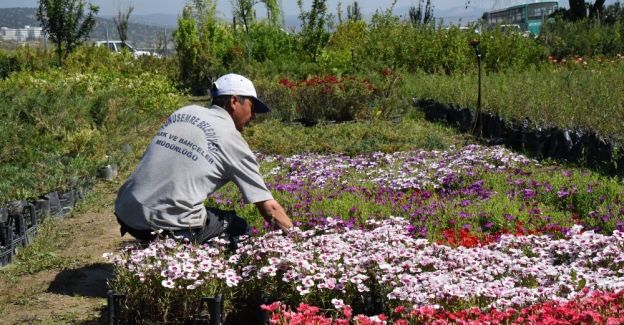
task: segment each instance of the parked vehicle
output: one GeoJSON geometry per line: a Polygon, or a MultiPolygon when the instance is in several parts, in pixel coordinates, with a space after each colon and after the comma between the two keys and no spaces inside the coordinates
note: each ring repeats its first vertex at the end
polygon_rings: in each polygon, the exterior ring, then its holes
{"type": "Polygon", "coordinates": [[[534,36],[539,36],[543,22],[550,18],[548,17],[558,9],[558,1],[539,1],[535,1],[498,10],[490,11],[483,14],[482,18],[489,27],[495,27],[496,25],[507,26],[518,26],[519,32],[527,32],[534,36]]]}
{"type": "Polygon", "coordinates": [[[160,57],[160,55],[156,53],[151,53],[153,52],[138,50],[136,49],[126,42],[125,43],[119,40],[106,40],[104,41],[97,41],[93,44],[96,46],[105,46],[111,51],[115,53],[120,53],[125,49],[131,52],[135,58],[143,56],[151,56],[160,57]]]}

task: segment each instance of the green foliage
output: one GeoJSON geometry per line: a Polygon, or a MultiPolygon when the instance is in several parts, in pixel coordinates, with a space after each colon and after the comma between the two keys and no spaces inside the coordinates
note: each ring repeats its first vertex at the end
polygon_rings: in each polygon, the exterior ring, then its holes
{"type": "Polygon", "coordinates": [[[252,148],[265,153],[288,155],[304,152],[331,153],[345,153],[351,155],[378,151],[391,152],[421,148],[429,150],[446,148],[454,137],[453,132],[446,128],[417,119],[407,117],[400,121],[394,122],[379,120],[357,123],[320,124],[310,127],[295,124],[289,125],[273,120],[269,120],[251,125],[245,129],[245,136],[252,148]]]}
{"type": "Polygon", "coordinates": [[[176,44],[177,56],[179,62],[180,82],[183,87],[189,88],[192,94],[201,96],[206,94],[214,77],[224,73],[223,63],[226,59],[233,44],[231,32],[216,20],[216,4],[212,1],[196,1],[195,7],[186,6],[178,22],[178,28],[174,35],[176,44]]]}
{"type": "Polygon", "coordinates": [[[484,32],[482,37],[480,38],[481,44],[480,44],[483,55],[483,61],[487,70],[492,71],[500,71],[509,70],[520,71],[543,63],[548,54],[547,49],[542,46],[533,39],[528,37],[524,37],[520,33],[503,31],[499,28],[490,31],[484,32]]]}
{"type": "Polygon", "coordinates": [[[597,56],[601,55],[610,56],[615,56],[624,52],[624,19],[620,18],[615,19],[612,24],[605,24],[598,20],[585,19],[572,22],[563,20],[560,16],[546,23],[543,28],[539,39],[548,49],[550,54],[558,58],[574,56],[597,56]]]}
{"type": "Polygon", "coordinates": [[[251,62],[263,63],[269,61],[280,64],[298,60],[297,43],[295,36],[284,31],[278,26],[261,22],[250,26],[249,32],[245,33],[238,30],[234,32],[233,39],[234,46],[230,49],[229,56],[229,63],[234,67],[240,69],[245,69],[245,65],[251,62]]]}
{"type": "Polygon", "coordinates": [[[86,3],[82,0],[39,0],[39,6],[37,12],[37,18],[41,24],[43,32],[48,35],[56,45],[59,66],[62,65],[63,60],[80,44],[86,39],[93,28],[95,24],[95,16],[100,9],[96,6],[89,3],[88,12],[85,17],[85,7],[86,3]]]}
{"type": "Polygon", "coordinates": [[[182,85],[189,87],[194,94],[201,94],[202,77],[198,75],[200,71],[198,67],[200,44],[199,34],[196,22],[191,15],[191,11],[189,7],[185,7],[182,15],[178,20],[178,28],[174,34],[176,46],[177,56],[179,62],[180,80],[182,85]]]}
{"type": "Polygon", "coordinates": [[[142,144],[162,118],[181,103],[174,87],[164,76],[147,73],[124,76],[118,72],[96,73],[64,72],[56,69],[45,72],[19,72],[0,82],[0,117],[4,122],[0,128],[4,136],[0,138],[0,200],[33,198],[53,190],[69,188],[70,179],[92,177],[98,168],[111,159],[116,159],[120,154],[122,143],[142,144]]]}
{"type": "Polygon", "coordinates": [[[302,52],[307,54],[307,56],[311,58],[313,62],[316,62],[318,55],[329,39],[329,34],[326,29],[328,18],[326,0],[313,0],[310,10],[306,12],[303,8],[303,0],[297,0],[301,12],[299,17],[302,23],[302,28],[299,34],[300,40],[300,44],[302,52]]]}
{"type": "MultiPolygon", "coordinates": [[[[543,67],[539,69],[528,69],[522,72],[512,71],[489,74],[483,78],[483,110],[499,115],[509,120],[529,119],[534,127],[543,127],[556,126],[561,128],[593,130],[602,135],[620,141],[624,140],[624,134],[620,123],[624,118],[624,61],[620,59],[616,61],[595,61],[584,64],[580,61],[574,61],[564,66],[543,67]]],[[[431,98],[439,102],[457,105],[462,107],[475,108],[477,100],[477,74],[446,76],[419,73],[405,78],[407,92],[418,98],[431,98]]]]}
{"type": "Polygon", "coordinates": [[[0,50],[0,79],[3,79],[7,77],[11,73],[18,70],[19,66],[14,57],[5,51],[0,50]]]}

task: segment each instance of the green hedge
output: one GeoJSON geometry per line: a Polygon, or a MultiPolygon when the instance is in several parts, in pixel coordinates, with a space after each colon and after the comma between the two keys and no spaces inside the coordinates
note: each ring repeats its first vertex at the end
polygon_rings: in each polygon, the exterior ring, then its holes
{"type": "Polygon", "coordinates": [[[12,199],[32,198],[50,191],[68,187],[72,179],[95,175],[97,168],[105,164],[119,159],[121,145],[143,143],[150,138],[159,122],[181,103],[181,99],[173,85],[164,76],[148,73],[144,73],[126,76],[120,72],[98,73],[80,73],[52,70],[45,72],[19,72],[0,82],[0,118],[3,122],[0,127],[0,202],[12,199]]]}

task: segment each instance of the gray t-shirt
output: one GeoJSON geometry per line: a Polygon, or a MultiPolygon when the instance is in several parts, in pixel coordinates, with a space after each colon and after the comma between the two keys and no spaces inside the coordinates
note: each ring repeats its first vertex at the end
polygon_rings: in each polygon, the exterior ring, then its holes
{"type": "Polygon", "coordinates": [[[241,191],[245,203],[254,203],[272,199],[272,195],[267,188],[259,171],[259,166],[247,143],[236,129],[233,120],[223,108],[214,105],[209,109],[201,106],[191,105],[182,108],[173,113],[160,129],[148,147],[141,161],[131,176],[120,188],[115,205],[115,213],[128,226],[137,230],[162,229],[178,230],[204,226],[207,214],[203,203],[206,198],[229,181],[233,181],[241,191]]]}

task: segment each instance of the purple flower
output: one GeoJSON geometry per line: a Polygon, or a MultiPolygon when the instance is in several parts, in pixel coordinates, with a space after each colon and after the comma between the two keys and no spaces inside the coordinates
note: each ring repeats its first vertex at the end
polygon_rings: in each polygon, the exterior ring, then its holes
{"type": "Polygon", "coordinates": [[[531,199],[536,197],[536,191],[532,189],[524,189],[523,191],[523,195],[525,199],[531,199]]]}
{"type": "Polygon", "coordinates": [[[616,222],[616,229],[621,232],[624,232],[624,221],[619,220],[619,221],[616,222]]]}
{"type": "Polygon", "coordinates": [[[459,217],[462,218],[470,218],[470,214],[466,212],[462,211],[459,212],[459,217]]]}
{"type": "Polygon", "coordinates": [[[560,190],[557,192],[557,196],[560,198],[564,198],[570,195],[570,192],[566,190],[560,190]]]}

